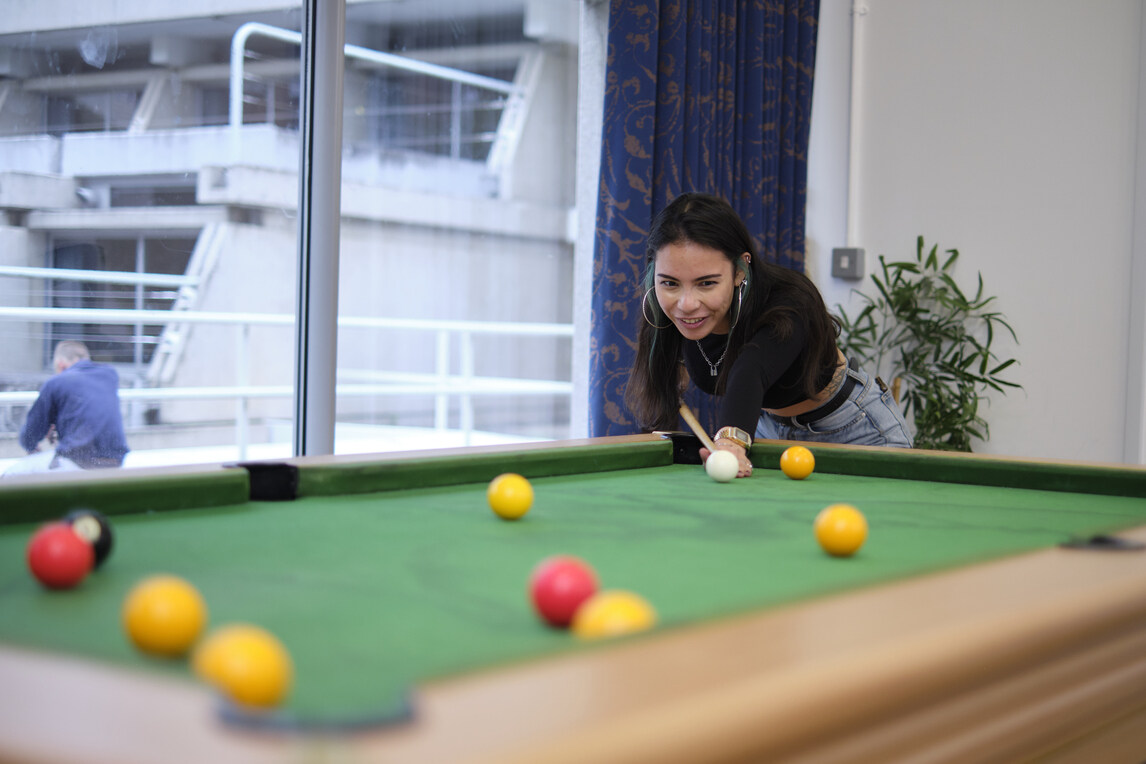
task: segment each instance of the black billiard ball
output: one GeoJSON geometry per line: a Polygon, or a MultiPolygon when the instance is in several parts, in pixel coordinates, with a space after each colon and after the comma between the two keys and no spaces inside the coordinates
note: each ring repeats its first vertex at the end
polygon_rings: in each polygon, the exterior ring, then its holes
{"type": "Polygon", "coordinates": [[[62,521],[71,526],[74,532],[92,545],[95,557],[94,567],[99,568],[111,553],[113,542],[113,535],[110,523],[104,515],[97,511],[89,509],[77,509],[66,514],[62,521]]]}

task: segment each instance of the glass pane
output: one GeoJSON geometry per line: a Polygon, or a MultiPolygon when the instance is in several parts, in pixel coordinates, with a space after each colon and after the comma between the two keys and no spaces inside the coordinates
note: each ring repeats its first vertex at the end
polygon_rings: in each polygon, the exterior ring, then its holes
{"type": "Polygon", "coordinates": [[[347,41],[357,46],[346,59],[340,281],[336,453],[400,450],[560,438],[570,436],[573,247],[568,232],[574,190],[578,2],[534,3],[506,0],[465,3],[430,0],[418,3],[360,2],[347,7],[347,41]],[[559,27],[574,39],[557,39],[552,32],[559,27]]]}
{"type": "MultiPolygon", "coordinates": [[[[289,456],[292,402],[299,100],[299,45],[290,41],[250,35],[241,60],[231,61],[232,41],[254,22],[298,35],[299,10],[226,14],[214,3],[199,16],[173,4],[85,3],[85,19],[99,19],[83,29],[30,3],[0,15],[0,303],[5,307],[0,332],[0,473],[26,463],[19,435],[40,386],[55,375],[53,348],[64,339],[84,342],[94,362],[112,367],[120,379],[119,402],[129,449],[124,467],[289,456]],[[243,114],[231,131],[231,88],[240,87],[243,114]]],[[[76,421],[55,422],[62,454],[76,421]]]]}

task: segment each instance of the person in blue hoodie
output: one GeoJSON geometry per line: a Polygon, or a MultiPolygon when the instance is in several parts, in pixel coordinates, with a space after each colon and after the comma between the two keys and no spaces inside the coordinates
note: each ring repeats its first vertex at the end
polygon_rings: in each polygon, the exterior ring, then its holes
{"type": "Polygon", "coordinates": [[[119,380],[117,372],[111,366],[91,361],[88,349],[82,342],[67,340],[56,345],[53,360],[55,374],[43,384],[20,432],[20,445],[31,454],[37,452],[41,441],[53,431],[57,440],[54,456],[47,465],[47,469],[90,469],[120,467],[129,448],[126,443],[118,394],[119,380]]]}

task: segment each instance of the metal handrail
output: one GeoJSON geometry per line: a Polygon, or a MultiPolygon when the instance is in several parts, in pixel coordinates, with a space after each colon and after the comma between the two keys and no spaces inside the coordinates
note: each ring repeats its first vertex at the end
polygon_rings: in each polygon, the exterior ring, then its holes
{"type": "MultiPolygon", "coordinates": [[[[41,321],[102,324],[161,324],[173,320],[183,323],[269,325],[292,326],[295,319],[292,314],[249,313],[182,311],[176,314],[166,310],[103,309],[38,307],[0,307],[0,320],[37,320],[41,321]]],[[[350,328],[374,328],[419,330],[496,335],[541,336],[572,336],[574,326],[570,324],[525,322],[519,323],[433,319],[415,319],[384,317],[353,317],[339,316],[338,325],[350,328]]]]}
{"type": "MultiPolygon", "coordinates": [[[[405,372],[343,372],[348,376],[368,376],[368,383],[345,382],[335,385],[335,396],[404,395],[431,395],[435,397],[435,428],[447,430],[450,395],[460,398],[461,429],[468,444],[473,430],[473,395],[573,395],[572,381],[475,377],[473,339],[477,335],[573,337],[572,324],[540,323],[517,323],[376,317],[338,317],[339,327],[428,331],[436,333],[435,372],[422,374],[405,372]],[[449,374],[450,336],[460,339],[461,374],[449,374]]],[[[228,324],[237,326],[237,358],[247,358],[250,326],[294,326],[293,314],[232,313],[187,311],[174,315],[171,311],[150,310],[19,307],[0,307],[0,321],[33,321],[99,324],[156,324],[174,320],[190,324],[228,324]]],[[[248,399],[292,396],[290,385],[245,385],[246,369],[239,367],[240,385],[191,388],[123,388],[119,396],[126,401],[236,399],[236,438],[241,458],[245,458],[249,441],[248,399]]],[[[37,394],[31,391],[0,392],[0,405],[32,404],[37,394]]]]}
{"type": "MultiPolygon", "coordinates": [[[[251,37],[256,35],[301,45],[302,39],[301,33],[257,22],[249,22],[240,26],[233,35],[231,47],[231,66],[229,82],[229,126],[231,134],[231,148],[237,161],[240,144],[240,130],[243,124],[244,94],[244,65],[246,44],[251,37]]],[[[513,83],[453,68],[421,61],[403,56],[373,50],[356,45],[346,44],[343,49],[347,57],[403,70],[506,94],[514,94],[518,87],[513,83]]]]}
{"type": "Polygon", "coordinates": [[[0,277],[14,277],[71,280],[98,283],[109,283],[167,287],[193,287],[198,285],[199,278],[180,275],[143,273],[116,271],[98,271],[78,269],[44,268],[0,265],[0,277]]]}
{"type": "MultiPolygon", "coordinates": [[[[428,373],[420,375],[407,375],[402,379],[393,383],[377,382],[372,384],[358,383],[340,384],[336,386],[337,395],[345,397],[430,395],[559,395],[572,393],[572,382],[453,376],[443,377],[428,373]]],[[[244,398],[288,398],[293,394],[290,385],[220,385],[216,386],[168,388],[120,388],[118,395],[124,401],[201,400],[244,398]]],[[[38,396],[38,391],[0,391],[0,405],[20,405],[34,403],[38,396]]]]}

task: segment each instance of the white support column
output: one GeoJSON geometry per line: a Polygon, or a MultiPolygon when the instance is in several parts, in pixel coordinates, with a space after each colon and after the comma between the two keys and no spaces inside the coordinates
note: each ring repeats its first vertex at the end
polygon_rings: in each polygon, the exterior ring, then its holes
{"type": "Polygon", "coordinates": [[[854,0],[852,6],[852,33],[849,118],[849,137],[847,193],[847,223],[846,240],[848,248],[860,246],[859,215],[859,183],[861,175],[861,131],[863,123],[861,110],[864,103],[860,91],[863,85],[864,33],[864,18],[868,13],[867,3],[863,0],[854,0]]]}
{"type": "MultiPolygon", "coordinates": [[[[439,384],[443,390],[448,382],[450,370],[450,333],[445,330],[441,330],[436,333],[436,362],[435,369],[439,384]]],[[[445,432],[449,426],[449,395],[444,392],[439,392],[435,397],[435,429],[440,432],[445,432]]]]}
{"type": "Polygon", "coordinates": [[[1139,44],[1138,114],[1134,202],[1134,229],[1132,241],[1126,388],[1123,461],[1133,464],[1146,464],[1146,0],[1141,2],[1139,44]]]}
{"type": "Polygon", "coordinates": [[[0,82],[0,112],[3,112],[4,107],[9,97],[16,89],[16,84],[12,81],[0,82]]]}
{"type": "Polygon", "coordinates": [[[170,78],[165,74],[159,73],[149,78],[131,121],[127,133],[132,134],[141,134],[150,129],[156,110],[164,97],[170,78]]]}
{"type": "Polygon", "coordinates": [[[600,184],[600,161],[607,34],[610,3],[599,0],[581,0],[579,59],[577,149],[573,305],[572,379],[573,387],[570,416],[570,438],[587,437],[589,417],[590,340],[594,258],[596,234],[596,210],[600,184]]]}
{"type": "MultiPolygon", "coordinates": [[[[250,325],[246,323],[236,325],[236,352],[237,386],[242,389],[250,387],[250,325]]],[[[239,460],[246,460],[248,456],[248,446],[250,441],[249,410],[249,400],[244,394],[236,398],[236,440],[239,460]]]]}
{"type": "MultiPolygon", "coordinates": [[[[474,378],[475,364],[473,341],[473,334],[469,331],[461,333],[460,341],[460,375],[463,388],[468,390],[474,378]]],[[[472,438],[474,426],[474,412],[472,395],[468,392],[463,392],[460,397],[460,427],[463,432],[463,442],[466,447],[472,445],[472,438]]]]}
{"type": "Polygon", "coordinates": [[[514,80],[512,92],[508,93],[506,102],[499,119],[496,137],[487,156],[486,165],[490,173],[498,178],[498,196],[505,200],[514,197],[512,185],[514,162],[525,126],[528,119],[531,104],[539,83],[543,61],[543,53],[534,49],[522,56],[514,80]]]}
{"type": "Polygon", "coordinates": [[[303,34],[301,54],[302,94],[300,127],[299,250],[296,322],[295,400],[293,450],[295,456],[333,454],[335,426],[338,286],[340,231],[341,156],[344,66],[345,0],[305,0],[303,7],[303,34]]]}

